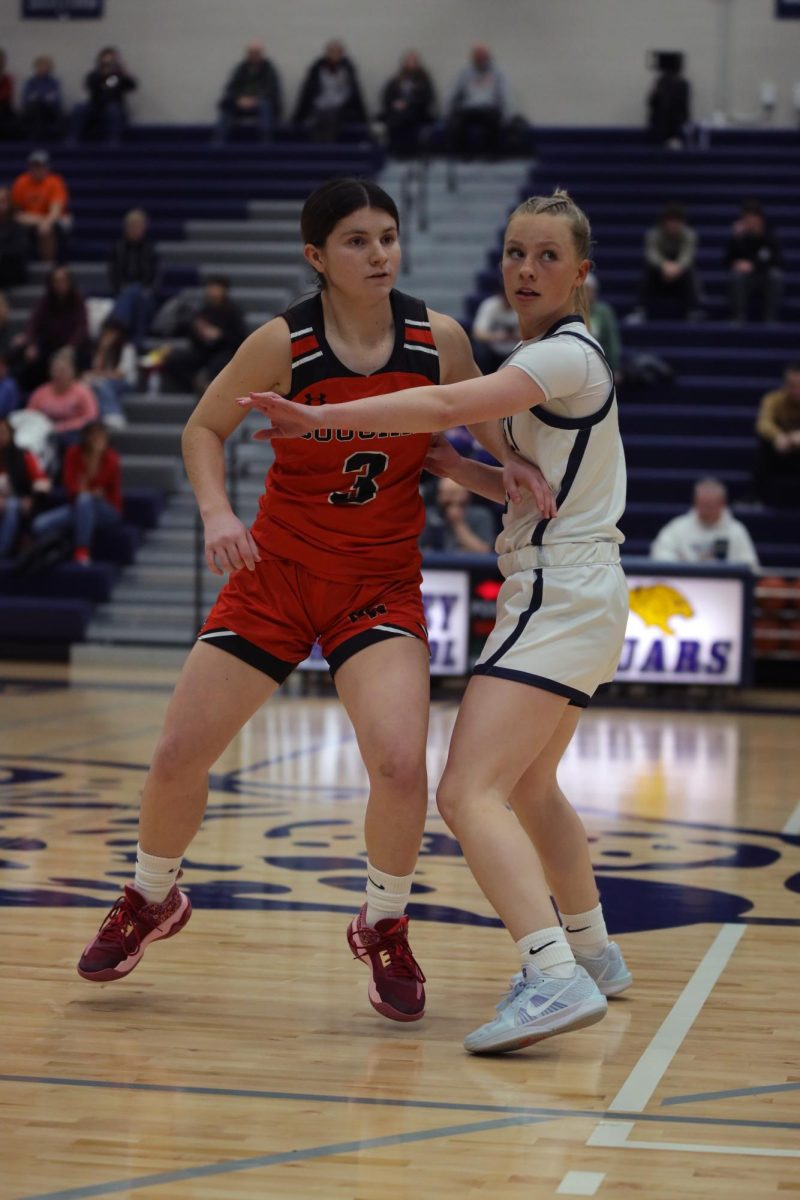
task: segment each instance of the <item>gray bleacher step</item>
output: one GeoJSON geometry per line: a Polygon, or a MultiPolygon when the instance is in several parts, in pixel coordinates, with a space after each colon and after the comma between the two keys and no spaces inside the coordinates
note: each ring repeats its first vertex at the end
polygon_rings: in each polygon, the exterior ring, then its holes
{"type": "Polygon", "coordinates": [[[238,286],[234,289],[236,300],[245,308],[255,305],[259,305],[274,312],[278,312],[283,310],[293,294],[291,288],[276,288],[252,286],[238,286]]]}
{"type": "Polygon", "coordinates": [[[251,262],[245,263],[210,261],[205,261],[200,269],[201,278],[223,274],[227,276],[236,295],[241,298],[250,288],[264,289],[268,288],[297,290],[305,280],[311,281],[311,275],[298,261],[293,267],[285,266],[271,266],[251,262]]]}
{"type": "MultiPolygon", "coordinates": [[[[124,593],[120,598],[120,603],[129,603],[156,608],[163,604],[169,607],[193,607],[195,598],[194,583],[188,581],[181,584],[164,583],[158,586],[148,585],[128,585],[124,593]]],[[[204,581],[202,595],[204,604],[209,604],[215,597],[224,581],[207,572],[204,581]]],[[[118,601],[112,600],[108,607],[112,608],[118,601]]]]}
{"type": "MultiPolygon", "coordinates": [[[[433,183],[446,184],[454,175],[457,184],[477,182],[509,182],[527,175],[533,164],[533,159],[517,160],[511,159],[491,163],[475,161],[453,163],[443,158],[431,159],[427,169],[428,180],[433,183]]],[[[396,183],[407,177],[411,168],[412,177],[418,175],[424,168],[420,162],[412,163],[395,159],[388,159],[381,173],[381,179],[396,183]]]]}
{"type": "MultiPolygon", "coordinates": [[[[167,560],[149,564],[142,561],[142,555],[140,551],[134,564],[124,569],[119,585],[115,590],[115,595],[124,600],[127,590],[141,587],[158,590],[163,587],[194,588],[196,575],[196,568],[193,556],[190,561],[177,563],[167,560]]],[[[222,585],[222,577],[213,576],[203,561],[201,565],[201,576],[203,580],[203,594],[209,596],[216,595],[215,589],[222,585]]]]}
{"type": "Polygon", "coordinates": [[[192,607],[183,603],[174,603],[160,602],[154,605],[132,601],[114,601],[107,604],[98,605],[93,616],[93,621],[98,627],[105,626],[151,627],[155,626],[185,628],[188,613],[190,626],[193,621],[192,607]]]}
{"type": "Polygon", "coordinates": [[[268,265],[276,269],[296,267],[300,261],[300,248],[299,237],[293,245],[286,241],[261,239],[254,237],[250,239],[221,239],[204,241],[196,238],[182,242],[163,242],[158,244],[162,257],[172,263],[186,263],[201,266],[212,260],[232,265],[238,262],[268,265]]]}
{"type": "Polygon", "coordinates": [[[162,645],[166,647],[190,646],[195,638],[196,628],[193,624],[155,627],[136,625],[129,627],[122,624],[105,624],[95,617],[87,627],[86,638],[96,645],[109,644],[122,644],[147,646],[154,645],[162,645]]]}
{"type": "Polygon", "coordinates": [[[138,422],[114,431],[114,445],[124,460],[129,454],[160,455],[173,457],[180,454],[180,447],[183,424],[169,424],[165,422],[138,422]]]}
{"type": "Polygon", "coordinates": [[[473,224],[479,222],[491,222],[505,215],[516,206],[516,193],[512,190],[506,189],[494,195],[463,193],[455,197],[444,195],[431,196],[425,209],[431,224],[468,222],[473,224]]]}
{"type": "Polygon", "coordinates": [[[139,550],[136,557],[136,563],[146,567],[155,566],[169,570],[187,569],[192,567],[195,561],[194,546],[192,540],[187,538],[182,546],[178,545],[161,548],[152,545],[149,537],[139,550]]]}
{"type": "Polygon", "coordinates": [[[184,227],[187,239],[198,241],[224,239],[239,241],[262,240],[266,239],[277,240],[282,238],[295,243],[299,241],[299,211],[297,219],[273,219],[266,215],[260,218],[255,213],[252,220],[230,221],[188,220],[184,227]]]}
{"type": "Polygon", "coordinates": [[[197,402],[195,396],[161,393],[155,396],[136,394],[130,394],[122,398],[122,407],[130,424],[179,424],[184,426],[195,407],[197,402]]]}
{"type": "Polygon", "coordinates": [[[273,224],[291,226],[296,236],[299,231],[299,223],[304,201],[300,200],[289,202],[284,202],[273,200],[250,200],[247,204],[247,209],[250,219],[256,221],[268,221],[273,224]]]}
{"type": "Polygon", "coordinates": [[[122,456],[123,491],[126,488],[152,488],[165,492],[172,492],[177,489],[183,476],[183,467],[180,459],[162,455],[127,453],[122,456]]]}

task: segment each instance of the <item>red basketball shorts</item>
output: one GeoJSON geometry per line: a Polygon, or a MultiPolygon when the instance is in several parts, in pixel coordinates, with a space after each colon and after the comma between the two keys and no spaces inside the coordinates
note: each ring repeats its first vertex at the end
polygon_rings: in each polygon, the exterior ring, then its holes
{"type": "Polygon", "coordinates": [[[244,567],[229,576],[197,637],[236,656],[282,683],[296,666],[307,658],[317,640],[333,674],[354,654],[369,645],[396,636],[414,637],[428,644],[419,580],[350,582],[326,580],[304,566],[279,558],[263,558],[251,572],[244,567]]]}

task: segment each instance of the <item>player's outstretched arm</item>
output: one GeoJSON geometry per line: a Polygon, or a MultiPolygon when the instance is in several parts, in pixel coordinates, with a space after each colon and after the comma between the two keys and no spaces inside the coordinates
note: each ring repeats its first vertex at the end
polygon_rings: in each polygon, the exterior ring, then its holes
{"type": "Polygon", "coordinates": [[[350,429],[367,432],[439,432],[457,425],[495,419],[527,410],[545,401],[544,393],[524,371],[507,366],[493,375],[452,384],[425,386],[351,401],[343,405],[300,406],[272,392],[253,393],[238,400],[241,407],[258,409],[271,419],[272,428],[255,435],[266,441],[281,437],[296,437],[317,429],[350,429]]]}

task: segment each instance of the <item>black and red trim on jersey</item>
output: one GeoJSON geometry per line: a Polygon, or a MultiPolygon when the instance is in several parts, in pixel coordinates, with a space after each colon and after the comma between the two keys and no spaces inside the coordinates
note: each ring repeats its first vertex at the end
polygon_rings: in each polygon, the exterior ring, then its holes
{"type": "MultiPolygon", "coordinates": [[[[356,378],[363,377],[340,362],[326,341],[321,294],[317,294],[293,306],[281,314],[289,327],[292,346],[292,370],[291,397],[333,378],[356,378]]],[[[440,382],[439,357],[424,301],[393,289],[390,295],[395,331],[394,343],[388,361],[370,376],[395,373],[422,375],[435,385],[440,382]]]]}

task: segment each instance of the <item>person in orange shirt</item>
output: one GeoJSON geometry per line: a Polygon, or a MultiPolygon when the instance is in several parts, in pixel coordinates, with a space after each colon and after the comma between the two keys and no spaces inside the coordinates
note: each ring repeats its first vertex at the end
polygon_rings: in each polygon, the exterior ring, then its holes
{"type": "Polygon", "coordinates": [[[11,198],[17,219],[35,234],[40,258],[44,261],[54,261],[63,249],[64,238],[73,221],[68,213],[69,196],[66,183],[62,176],[50,169],[49,154],[43,150],[34,150],[28,157],[28,170],[19,175],[12,184],[11,198]]]}

